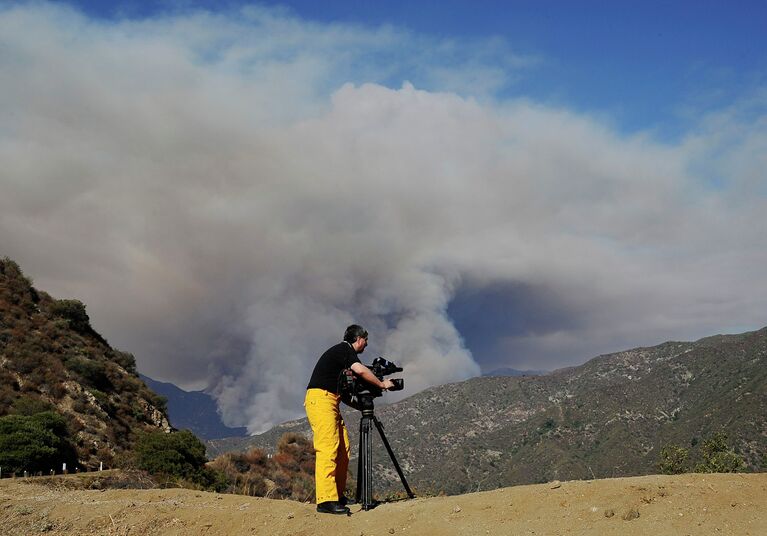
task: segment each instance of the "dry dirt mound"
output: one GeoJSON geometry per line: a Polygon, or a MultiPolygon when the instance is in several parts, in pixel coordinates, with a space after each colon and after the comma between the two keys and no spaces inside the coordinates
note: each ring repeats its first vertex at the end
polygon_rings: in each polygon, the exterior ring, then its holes
{"type": "Polygon", "coordinates": [[[767,534],[767,474],[742,474],[653,476],[521,486],[458,496],[419,499],[385,504],[366,512],[353,505],[350,518],[317,514],[311,504],[182,490],[71,490],[62,485],[52,487],[21,479],[0,481],[0,533],[16,535],[38,534],[97,535],[317,535],[327,534],[377,536],[396,534],[427,536],[503,534],[516,535],[607,535],[745,535],[762,536],[767,534]]]}

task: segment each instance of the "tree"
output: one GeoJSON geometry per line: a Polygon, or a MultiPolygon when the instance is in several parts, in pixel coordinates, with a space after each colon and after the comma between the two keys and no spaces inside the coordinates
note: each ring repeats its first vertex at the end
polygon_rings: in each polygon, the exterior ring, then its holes
{"type": "MultiPolygon", "coordinates": [[[[719,431],[706,439],[698,449],[700,461],[694,467],[694,472],[709,473],[717,473],[736,472],[746,467],[744,459],[728,447],[728,435],[723,431],[719,431]]],[[[675,445],[667,445],[660,452],[659,470],[665,474],[679,474],[693,470],[689,461],[690,455],[689,450],[675,445]]],[[[697,441],[694,441],[693,445],[697,445],[697,441]]]]}
{"type": "Polygon", "coordinates": [[[102,361],[76,356],[70,356],[64,362],[65,367],[79,376],[85,385],[93,387],[102,391],[110,391],[113,387],[107,373],[107,365],[102,361]]]}
{"type": "Polygon", "coordinates": [[[726,473],[737,472],[745,467],[745,462],[742,456],[735,453],[728,445],[728,437],[725,432],[721,431],[716,433],[710,438],[704,441],[701,450],[703,461],[696,466],[696,472],[719,473],[726,473]]]}
{"type": "Polygon", "coordinates": [[[71,468],[77,463],[77,459],[74,448],[71,443],[64,418],[55,413],[47,411],[30,416],[20,415],[10,415],[0,418],[0,465],[4,471],[17,472],[28,471],[32,472],[47,471],[60,467],[62,463],[69,463],[71,468]]]}
{"type": "Polygon", "coordinates": [[[67,320],[72,329],[79,333],[86,333],[92,331],[90,324],[89,317],[86,311],[86,307],[81,301],[73,299],[62,299],[55,300],[51,307],[51,311],[54,316],[58,316],[67,320]]]}
{"type": "Polygon", "coordinates": [[[668,445],[661,450],[660,455],[661,459],[658,465],[660,471],[664,474],[680,474],[688,471],[688,467],[687,463],[689,458],[689,450],[676,445],[668,445]]]}
{"type": "Polygon", "coordinates": [[[113,361],[119,365],[129,373],[135,376],[138,376],[135,358],[132,353],[115,350],[113,357],[113,361]]]}
{"type": "Polygon", "coordinates": [[[166,433],[162,431],[147,432],[140,435],[135,448],[136,459],[138,467],[154,474],[170,476],[201,484],[206,483],[210,476],[205,470],[207,459],[205,452],[205,446],[189,429],[176,432],[166,433]]]}

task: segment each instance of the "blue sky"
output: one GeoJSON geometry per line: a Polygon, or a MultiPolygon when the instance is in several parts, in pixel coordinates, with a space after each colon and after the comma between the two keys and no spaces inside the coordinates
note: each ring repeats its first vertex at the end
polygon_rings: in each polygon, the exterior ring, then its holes
{"type": "Polygon", "coordinates": [[[0,184],[0,247],[46,292],[85,301],[94,326],[116,347],[135,353],[140,371],[154,378],[214,393],[227,423],[256,431],[302,414],[297,378],[307,378],[319,353],[337,340],[347,324],[361,321],[372,333],[366,357],[384,355],[406,367],[406,396],[432,385],[458,381],[501,367],[541,370],[573,365],[605,352],[763,327],[767,298],[763,267],[767,264],[767,55],[765,2],[555,2],[322,2],[266,3],[182,2],[7,2],[0,4],[0,184]]]}
{"type": "MultiPolygon", "coordinates": [[[[701,113],[749,95],[767,83],[767,3],[755,0],[728,2],[706,0],[660,1],[510,1],[482,0],[474,2],[456,0],[434,1],[308,1],[264,2],[260,5],[279,7],[309,21],[363,25],[369,27],[388,25],[439,38],[473,42],[500,39],[508,46],[507,50],[530,59],[530,64],[514,73],[495,95],[500,98],[529,97],[537,101],[599,114],[625,132],[647,130],[664,137],[681,137],[701,113]]],[[[87,1],[71,2],[89,13],[103,18],[148,17],[195,9],[219,11],[234,10],[254,2],[197,0],[181,1],[87,1]]],[[[404,74],[418,86],[417,70],[404,74]]],[[[397,88],[402,80],[391,80],[397,88]]]]}

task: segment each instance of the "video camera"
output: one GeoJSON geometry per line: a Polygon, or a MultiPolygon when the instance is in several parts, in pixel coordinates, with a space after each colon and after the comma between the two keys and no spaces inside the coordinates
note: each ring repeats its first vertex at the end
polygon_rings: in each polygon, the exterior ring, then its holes
{"type": "MultiPolygon", "coordinates": [[[[373,398],[382,396],[383,391],[379,388],[358,377],[351,369],[344,369],[341,374],[339,380],[339,393],[346,398],[358,398],[366,395],[373,398]]],[[[368,367],[371,371],[379,380],[383,381],[384,377],[391,374],[403,371],[403,368],[398,366],[382,357],[377,357],[368,367]]],[[[390,380],[395,385],[388,390],[393,391],[403,390],[404,386],[404,380],[400,378],[390,380]]]]}

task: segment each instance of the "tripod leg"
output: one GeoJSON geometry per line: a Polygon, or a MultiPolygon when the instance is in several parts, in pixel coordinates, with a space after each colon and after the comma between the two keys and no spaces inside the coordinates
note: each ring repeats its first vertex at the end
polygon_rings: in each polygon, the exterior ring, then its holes
{"type": "Polygon", "coordinates": [[[368,431],[366,445],[366,475],[365,498],[363,508],[367,510],[376,506],[376,504],[373,498],[373,466],[372,437],[372,432],[371,434],[372,427],[370,423],[368,423],[368,431]]]}
{"type": "Polygon", "coordinates": [[[361,494],[364,482],[363,477],[364,472],[363,469],[363,452],[364,448],[363,429],[363,425],[361,422],[360,426],[359,447],[358,451],[357,478],[355,497],[356,504],[361,504],[361,494]]]}
{"type": "Polygon", "coordinates": [[[362,416],[360,427],[360,436],[359,451],[356,498],[357,503],[362,505],[364,510],[369,510],[375,506],[372,491],[372,447],[371,426],[370,417],[362,416]]]}
{"type": "Polygon", "coordinates": [[[405,489],[409,498],[414,498],[415,496],[411,490],[399,465],[384,433],[383,427],[377,417],[373,416],[372,418],[378,431],[384,445],[389,455],[405,489]]]}

